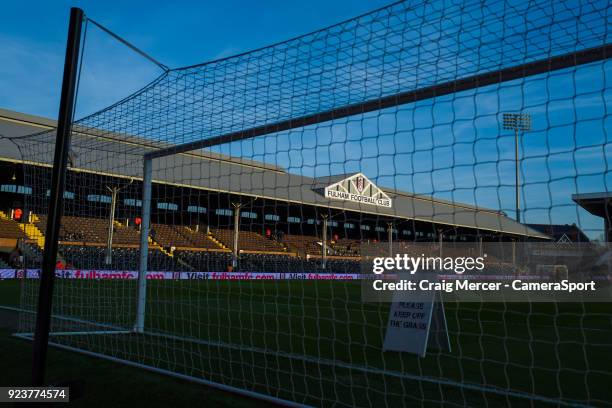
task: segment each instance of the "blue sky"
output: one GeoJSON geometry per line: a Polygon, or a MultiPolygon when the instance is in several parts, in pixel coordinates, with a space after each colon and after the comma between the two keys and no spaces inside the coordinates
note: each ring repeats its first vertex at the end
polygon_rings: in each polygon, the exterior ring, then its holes
{"type": "MultiPolygon", "coordinates": [[[[524,111],[533,114],[533,129],[521,141],[522,206],[527,223],[578,223],[592,238],[600,235],[603,222],[572,203],[570,194],[611,190],[612,181],[612,63],[598,63],[407,105],[311,127],[218,147],[218,151],[277,164],[294,172],[312,177],[361,171],[381,185],[502,210],[513,215],[514,197],[514,141],[512,133],[500,128],[500,112],[524,111]]],[[[81,5],[90,17],[109,28],[172,68],[223,58],[290,38],[337,22],[389,3],[371,0],[366,1],[256,2],[182,2],[180,8],[169,2],[40,2],[28,5],[8,4],[0,18],[0,82],[0,107],[51,117],[56,116],[64,49],[68,11],[71,4],[81,5]]],[[[513,37],[512,28],[536,23],[545,17],[532,5],[524,21],[507,12],[506,28],[492,24],[490,33],[479,31],[471,38],[469,29],[456,31],[448,24],[445,38],[436,38],[435,17],[430,26],[423,24],[413,29],[415,41],[429,38],[435,47],[422,49],[435,57],[437,43],[444,52],[458,52],[455,59],[432,58],[420,64],[418,70],[397,73],[407,85],[417,77],[420,81],[458,75],[455,66],[465,67],[484,54],[495,67],[498,51],[511,58],[517,45],[536,55],[550,37],[550,32],[534,30],[531,44],[521,43],[522,37],[513,37]],[[496,37],[504,28],[508,42],[500,44],[496,37]]],[[[96,111],[128,95],[160,75],[161,70],[90,26],[88,32],[77,109],[77,117],[96,111]]],[[[566,0],[552,14],[550,25],[571,31],[578,3],[566,0]]],[[[219,112],[209,114],[212,121],[231,113],[231,120],[221,120],[221,126],[245,121],[235,99],[217,107],[219,112]]],[[[199,135],[208,126],[197,123],[175,129],[183,140],[199,135]]],[[[583,40],[599,32],[591,20],[575,32],[583,40]]],[[[376,71],[370,71],[370,89],[376,93],[376,71]]],[[[467,24],[470,19],[452,15],[455,25],[467,24]]],[[[236,93],[235,83],[227,79],[228,94],[236,93]]],[[[223,63],[211,66],[211,72],[224,72],[223,63]]],[[[261,104],[259,112],[273,112],[275,107],[261,104]]],[[[522,2],[512,12],[520,17],[522,2]]],[[[345,75],[361,76],[350,68],[345,75]]],[[[346,88],[349,96],[360,88],[346,88]]],[[[294,70],[308,67],[295,64],[294,70]]],[[[306,81],[308,87],[317,81],[306,81]]],[[[602,33],[609,39],[612,33],[602,33]]]]}
{"type": "MultiPolygon", "coordinates": [[[[236,54],[303,34],[388,4],[389,0],[279,1],[251,1],[243,0],[222,2],[216,1],[74,1],[54,0],[47,1],[5,2],[0,18],[0,107],[50,117],[56,117],[58,104],[69,12],[69,7],[76,6],[83,8],[88,16],[120,35],[171,68],[181,67],[236,54]]],[[[147,63],[92,29],[87,56],[97,60],[97,71],[108,71],[103,75],[97,75],[96,89],[92,91],[98,101],[84,112],[90,112],[113,102],[152,79],[157,71],[147,63]],[[117,67],[117,53],[125,57],[124,63],[117,67]],[[105,90],[105,95],[99,95],[100,88],[105,90]],[[106,81],[116,84],[110,88],[106,81]]],[[[84,86],[90,86],[86,79],[84,86]]]]}

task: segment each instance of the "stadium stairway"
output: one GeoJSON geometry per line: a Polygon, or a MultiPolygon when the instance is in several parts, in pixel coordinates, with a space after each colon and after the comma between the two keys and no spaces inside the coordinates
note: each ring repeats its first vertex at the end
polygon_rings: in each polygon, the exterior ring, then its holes
{"type": "MultiPolygon", "coordinates": [[[[25,234],[29,239],[36,243],[39,248],[44,248],[45,240],[43,233],[39,229],[34,223],[38,221],[38,217],[32,213],[31,216],[31,222],[27,223],[16,223],[19,227],[25,234]]],[[[1,211],[0,210],[0,218],[7,220],[12,220],[5,212],[1,211]]]]}
{"type": "Polygon", "coordinates": [[[150,249],[158,249],[163,253],[169,257],[173,258],[174,256],[173,252],[168,251],[161,245],[155,241],[149,236],[148,238],[149,246],[150,249]]]}
{"type": "Polygon", "coordinates": [[[208,236],[210,240],[211,240],[215,243],[221,248],[227,250],[229,250],[230,249],[226,246],[220,241],[210,232],[209,232],[207,236],[208,236]]]}

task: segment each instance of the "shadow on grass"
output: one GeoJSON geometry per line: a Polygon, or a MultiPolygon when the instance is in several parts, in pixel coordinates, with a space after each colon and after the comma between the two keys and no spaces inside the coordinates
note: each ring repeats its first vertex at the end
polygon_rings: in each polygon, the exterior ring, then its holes
{"type": "MultiPolygon", "coordinates": [[[[134,408],[139,407],[190,407],[199,406],[240,408],[266,406],[264,403],[244,398],[200,385],[94,358],[50,347],[48,356],[47,379],[50,384],[62,384],[69,383],[75,385],[71,391],[72,402],[68,405],[78,407],[104,407],[127,406],[134,408]]],[[[31,343],[10,336],[13,330],[7,327],[0,327],[0,386],[23,386],[29,384],[31,363],[31,343]]],[[[7,326],[4,314],[0,318],[3,326],[7,326]]],[[[57,406],[66,406],[64,403],[57,406]]]]}

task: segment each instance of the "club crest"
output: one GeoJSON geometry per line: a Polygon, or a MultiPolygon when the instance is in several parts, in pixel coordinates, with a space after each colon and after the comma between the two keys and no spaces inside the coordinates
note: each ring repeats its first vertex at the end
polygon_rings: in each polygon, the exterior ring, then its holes
{"type": "Polygon", "coordinates": [[[365,178],[360,176],[356,178],[356,187],[359,193],[362,193],[364,189],[364,183],[365,185],[364,179],[365,178]]]}

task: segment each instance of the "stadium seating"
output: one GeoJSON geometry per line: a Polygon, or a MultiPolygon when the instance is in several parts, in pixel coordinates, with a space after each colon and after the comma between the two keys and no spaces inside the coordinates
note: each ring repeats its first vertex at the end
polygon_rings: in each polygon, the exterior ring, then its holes
{"type": "Polygon", "coordinates": [[[206,233],[202,232],[199,227],[198,230],[190,228],[186,226],[160,224],[156,223],[151,226],[150,235],[152,239],[163,247],[167,248],[171,247],[182,248],[215,249],[221,249],[220,246],[209,238],[206,233]]]}
{"type": "Polygon", "coordinates": [[[184,236],[192,243],[191,247],[206,249],[222,249],[219,245],[212,240],[210,238],[205,232],[205,227],[192,228],[185,226],[178,226],[174,228],[176,228],[180,234],[184,236]]]}
{"type": "MultiPolygon", "coordinates": [[[[67,267],[73,267],[79,269],[89,269],[102,270],[106,269],[119,270],[138,270],[139,262],[139,254],[138,249],[132,248],[113,248],[112,255],[112,262],[110,265],[106,264],[106,248],[97,246],[60,245],[59,249],[66,262],[67,267]]],[[[153,249],[149,251],[148,263],[149,261],[149,270],[154,271],[166,271],[183,270],[173,258],[162,253],[161,251],[153,249]]]]}
{"type": "MultiPolygon", "coordinates": [[[[286,252],[286,247],[282,244],[274,240],[266,238],[262,235],[251,231],[239,231],[239,250],[270,252],[286,252]]],[[[225,229],[209,228],[214,237],[229,249],[233,248],[233,240],[234,234],[233,230],[225,229]]]]}
{"type": "Polygon", "coordinates": [[[294,273],[303,272],[307,269],[306,262],[301,259],[286,255],[256,254],[241,254],[240,258],[239,269],[244,271],[263,272],[294,273]]]}
{"type": "Polygon", "coordinates": [[[140,244],[140,233],[137,229],[127,226],[115,224],[113,235],[113,244],[138,245],[140,244]]]}
{"type": "Polygon", "coordinates": [[[42,260],[42,250],[35,244],[30,243],[23,240],[20,245],[21,250],[24,258],[24,263],[26,268],[39,268],[42,260]]]}
{"type": "Polygon", "coordinates": [[[335,255],[341,256],[345,256],[356,257],[360,256],[360,248],[361,242],[358,240],[342,238],[337,241],[331,245],[332,248],[335,255]]]}
{"type": "MultiPolygon", "coordinates": [[[[154,223],[151,230],[152,239],[167,251],[151,248],[149,252],[149,271],[227,271],[233,256],[226,250],[233,248],[233,230],[201,226],[195,227],[154,223]],[[171,247],[177,248],[172,254],[166,250],[171,247]]],[[[140,234],[137,228],[126,226],[116,222],[114,226],[112,260],[110,265],[106,264],[106,245],[108,234],[108,221],[102,218],[63,216],[60,231],[60,244],[58,257],[69,267],[98,270],[137,270],[139,265],[138,246],[140,242],[140,234]]],[[[314,272],[359,273],[359,261],[347,259],[328,259],[326,269],[321,268],[321,259],[305,259],[309,255],[319,256],[321,252],[321,239],[315,236],[295,235],[286,234],[274,239],[252,231],[239,231],[240,254],[236,271],[301,273],[314,272]]],[[[352,257],[359,257],[359,240],[343,239],[330,243],[329,255],[352,257]]],[[[21,247],[26,268],[39,268],[42,257],[41,249],[36,245],[23,240],[21,247]]],[[[0,237],[28,238],[13,220],[0,219],[0,237]]],[[[40,215],[35,218],[35,224],[42,232],[46,230],[46,216],[40,215]]]]}
{"type": "Polygon", "coordinates": [[[184,270],[185,263],[190,266],[192,271],[200,271],[204,272],[213,271],[221,272],[226,271],[231,262],[231,254],[226,252],[191,251],[175,251],[174,257],[181,261],[182,266],[181,270],[184,270]]]}
{"type": "Polygon", "coordinates": [[[150,230],[149,234],[153,240],[159,244],[163,247],[192,247],[193,243],[177,231],[175,226],[157,223],[153,223],[150,230]]]}
{"type": "Polygon", "coordinates": [[[328,260],[326,268],[321,268],[321,261],[313,259],[307,260],[290,256],[266,254],[240,254],[239,270],[243,271],[262,272],[289,273],[308,273],[317,272],[350,273],[360,273],[360,266],[358,261],[332,259],[328,260]]]}
{"type": "Polygon", "coordinates": [[[282,238],[282,242],[286,244],[290,251],[298,253],[300,256],[311,255],[320,255],[322,251],[321,243],[321,239],[317,237],[312,236],[296,235],[284,234],[282,238]]]}
{"type": "Polygon", "coordinates": [[[335,273],[361,273],[360,261],[352,260],[328,259],[327,263],[327,267],[325,269],[326,272],[335,273]]]}
{"type": "Polygon", "coordinates": [[[25,233],[20,229],[18,224],[14,221],[8,219],[0,218],[0,238],[17,239],[22,238],[26,238],[25,233]]]}
{"type": "MultiPolygon", "coordinates": [[[[63,216],[59,239],[64,242],[78,242],[106,244],[108,235],[108,220],[106,219],[85,217],[63,216]]],[[[139,233],[136,229],[115,223],[113,235],[113,244],[120,244],[139,245],[139,233]]],[[[35,224],[41,231],[45,231],[47,217],[41,214],[35,224]]]]}

